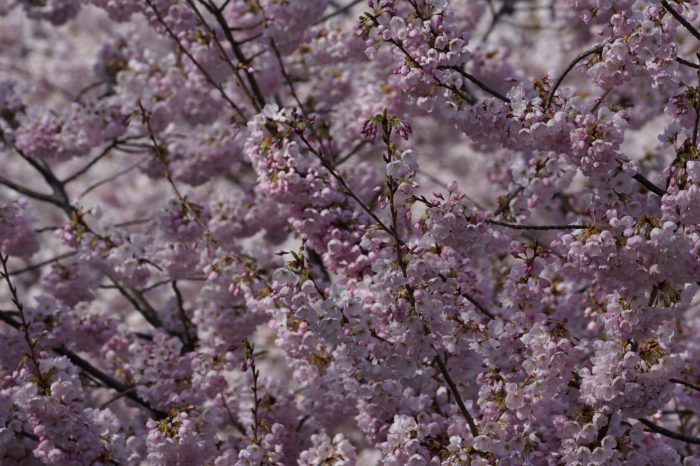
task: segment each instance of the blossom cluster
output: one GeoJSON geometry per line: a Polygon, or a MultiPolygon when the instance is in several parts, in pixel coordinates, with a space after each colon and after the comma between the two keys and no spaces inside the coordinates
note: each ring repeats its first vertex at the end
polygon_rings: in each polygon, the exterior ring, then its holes
{"type": "Polygon", "coordinates": [[[700,305],[700,36],[697,0],[86,0],[0,0],[0,349],[0,465],[240,466],[269,465],[700,465],[700,305]]]}

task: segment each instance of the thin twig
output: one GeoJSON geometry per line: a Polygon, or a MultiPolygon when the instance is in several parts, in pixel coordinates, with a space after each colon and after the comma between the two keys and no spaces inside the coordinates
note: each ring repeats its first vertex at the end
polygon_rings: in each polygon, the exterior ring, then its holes
{"type": "Polygon", "coordinates": [[[299,137],[305,145],[319,160],[321,164],[331,175],[334,178],[338,181],[345,192],[348,195],[357,202],[364,211],[385,231],[393,235],[392,230],[367,206],[365,202],[358,197],[347,184],[341,175],[336,172],[334,168],[326,159],[323,153],[314,148],[308,140],[301,134],[299,137]]]}
{"type": "Polygon", "coordinates": [[[114,402],[124,397],[128,396],[129,393],[132,393],[136,391],[136,387],[131,387],[126,390],[118,393],[100,405],[99,408],[100,410],[104,409],[109,405],[114,402]]]}
{"type": "Polygon", "coordinates": [[[103,158],[109,154],[111,150],[120,144],[120,140],[114,140],[99,154],[89,162],[83,167],[62,181],[64,185],[69,183],[85,173],[103,158]]]}
{"type": "MultiPolygon", "coordinates": [[[[251,91],[247,88],[240,74],[240,69],[232,62],[217,36],[215,31],[210,26],[192,0],[185,0],[197,16],[202,26],[206,28],[211,35],[214,43],[218,49],[222,60],[227,64],[232,71],[239,85],[243,91],[248,97],[252,104],[258,112],[264,107],[265,103],[257,84],[253,85],[250,73],[244,68],[247,73],[249,82],[251,83],[251,91]]],[[[198,0],[206,8],[217,18],[224,33],[231,43],[233,48],[235,42],[232,37],[230,29],[225,19],[214,3],[208,4],[202,0],[198,0]]],[[[246,63],[242,63],[245,68],[246,63]]]]}
{"type": "Polygon", "coordinates": [[[141,159],[135,163],[128,167],[112,175],[89,186],[78,195],[78,199],[83,197],[95,189],[128,173],[137,168],[149,159],[150,159],[150,156],[146,156],[141,159]]]}
{"type": "Polygon", "coordinates": [[[110,81],[106,80],[102,80],[93,83],[87,86],[80,90],[74,99],[74,101],[80,104],[82,104],[82,98],[87,92],[100,86],[106,84],[110,84],[110,81]]]}
{"type": "Polygon", "coordinates": [[[365,0],[354,0],[348,4],[339,8],[332,12],[322,17],[313,24],[316,25],[324,22],[336,16],[341,15],[347,13],[355,6],[363,2],[365,0]]]}
{"type": "Polygon", "coordinates": [[[72,251],[62,254],[38,263],[32,264],[24,268],[13,271],[9,273],[9,276],[15,276],[23,274],[40,268],[44,266],[52,263],[57,262],[63,259],[76,255],[78,253],[75,251],[72,251]]]}
{"type": "Polygon", "coordinates": [[[335,162],[334,166],[337,167],[344,163],[356,154],[365,146],[371,142],[371,141],[364,139],[352,148],[349,153],[341,157],[335,162]]]}
{"type": "Polygon", "coordinates": [[[248,120],[242,111],[231,99],[225,91],[222,86],[217,83],[194,57],[191,53],[181,42],[178,36],[171,29],[151,0],[145,0],[153,12],[156,18],[179,48],[190,60],[203,75],[208,82],[215,88],[242,120],[244,122],[248,120]]]}
{"type": "Polygon", "coordinates": [[[605,90],[603,94],[598,98],[597,97],[596,102],[594,106],[591,110],[590,112],[591,114],[595,114],[606,98],[612,90],[614,88],[610,88],[605,90]]]}
{"type": "MultiPolygon", "coordinates": [[[[221,10],[217,8],[212,1],[208,4],[202,0],[199,1],[212,13],[222,30],[226,39],[229,43],[236,58],[242,66],[243,71],[250,86],[252,94],[251,99],[254,106],[259,110],[265,106],[266,102],[259,85],[255,77],[248,68],[251,60],[246,57],[241,49],[239,42],[235,40],[231,28],[221,10]]],[[[192,0],[187,0],[190,5],[192,0]]],[[[236,69],[234,73],[238,74],[236,69]]]]}
{"type": "Polygon", "coordinates": [[[515,11],[513,7],[514,0],[504,0],[502,5],[497,12],[495,9],[492,2],[488,2],[490,7],[492,15],[492,20],[487,30],[481,40],[482,43],[486,42],[488,38],[492,33],[501,17],[507,14],[511,14],[515,11]]]}

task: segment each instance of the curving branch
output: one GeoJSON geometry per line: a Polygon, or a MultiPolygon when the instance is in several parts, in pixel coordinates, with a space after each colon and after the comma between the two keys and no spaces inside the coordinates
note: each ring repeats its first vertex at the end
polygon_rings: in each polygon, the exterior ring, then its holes
{"type": "Polygon", "coordinates": [[[596,53],[601,53],[606,44],[604,42],[603,44],[599,44],[581,53],[574,58],[563,72],[559,76],[551,88],[546,99],[544,109],[545,111],[549,109],[556,92],[563,82],[568,73],[580,62],[589,56],[596,53]]]}

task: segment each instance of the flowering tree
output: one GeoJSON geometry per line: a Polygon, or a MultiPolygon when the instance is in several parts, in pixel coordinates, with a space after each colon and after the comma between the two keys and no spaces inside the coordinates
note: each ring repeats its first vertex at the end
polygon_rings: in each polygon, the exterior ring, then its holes
{"type": "Polygon", "coordinates": [[[700,279],[700,45],[696,0],[379,0],[338,2],[330,0],[0,0],[0,465],[616,465],[700,465],[700,309],[694,301],[700,279]]]}

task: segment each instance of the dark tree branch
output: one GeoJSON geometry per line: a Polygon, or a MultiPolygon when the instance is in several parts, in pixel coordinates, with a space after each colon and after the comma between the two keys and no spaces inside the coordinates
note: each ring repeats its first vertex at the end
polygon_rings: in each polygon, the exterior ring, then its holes
{"type": "Polygon", "coordinates": [[[681,385],[689,388],[696,391],[700,392],[700,386],[694,385],[694,384],[678,379],[672,378],[669,380],[673,383],[681,385]]]}
{"type": "Polygon", "coordinates": [[[144,318],[151,325],[156,328],[162,328],[162,323],[156,311],[144,297],[141,293],[136,290],[130,289],[123,286],[115,279],[111,277],[111,280],[116,288],[144,318]]]}
{"type": "Polygon", "coordinates": [[[661,3],[668,12],[693,35],[696,39],[700,40],[700,32],[681,15],[665,0],[661,0],[661,3]]]}
{"type": "Polygon", "coordinates": [[[512,229],[521,230],[537,230],[541,231],[554,230],[568,230],[585,229],[591,227],[588,225],[580,225],[576,224],[572,225],[544,225],[540,226],[536,225],[519,224],[515,224],[503,222],[495,220],[486,220],[486,223],[512,229]]]}
{"type": "MultiPolygon", "coordinates": [[[[119,392],[123,392],[128,398],[149,410],[155,417],[160,419],[167,417],[167,413],[155,408],[135,394],[131,388],[98,369],[86,360],[64,347],[53,348],[54,352],[67,358],[77,367],[106,386],[119,392]]],[[[0,319],[11,327],[19,331],[24,331],[26,339],[31,342],[28,332],[28,324],[24,319],[21,303],[7,273],[6,260],[5,256],[1,256],[3,267],[2,275],[9,286],[15,303],[19,310],[18,314],[22,320],[21,322],[16,320],[8,313],[4,312],[0,312],[0,319]]],[[[33,353],[33,343],[29,348],[33,353]]],[[[41,379],[41,373],[36,374],[41,379]]],[[[32,359],[37,358],[33,354],[32,359]]]]}
{"type": "Polygon", "coordinates": [[[675,60],[679,63],[686,66],[696,69],[700,68],[700,65],[699,65],[688,60],[684,59],[680,57],[676,57],[675,60]]]}
{"type": "Polygon", "coordinates": [[[662,196],[666,194],[666,191],[653,183],[648,179],[639,173],[635,173],[632,178],[638,182],[648,190],[659,196],[662,196]]]}
{"type": "Polygon", "coordinates": [[[59,199],[52,195],[49,195],[37,192],[25,187],[18,184],[4,177],[0,176],[0,185],[4,186],[28,197],[39,201],[44,202],[60,207],[62,205],[59,199]]]}
{"type": "Polygon", "coordinates": [[[679,433],[672,431],[653,423],[646,419],[640,417],[639,421],[652,432],[656,433],[663,436],[677,440],[687,443],[693,444],[700,445],[700,438],[688,436],[684,434],[679,433]]]}
{"type": "Polygon", "coordinates": [[[196,347],[197,341],[197,334],[190,334],[190,328],[193,324],[187,315],[185,309],[183,296],[178,286],[176,281],[172,281],[171,285],[176,297],[178,311],[178,315],[181,321],[183,327],[185,343],[183,347],[183,352],[190,352],[196,347]]]}
{"type": "Polygon", "coordinates": [[[132,388],[120,382],[109,375],[99,370],[87,361],[71,351],[60,347],[53,350],[58,354],[66,357],[76,366],[93,377],[101,382],[108,387],[113,389],[121,393],[128,398],[147,409],[153,414],[156,419],[162,419],[167,417],[167,413],[161,410],[155,408],[149,403],[138,396],[132,388]]]}
{"type": "Polygon", "coordinates": [[[580,61],[593,54],[597,53],[601,53],[605,45],[606,44],[599,44],[583,52],[578,55],[571,61],[567,67],[559,76],[555,81],[549,92],[544,107],[544,111],[548,110],[550,106],[557,90],[561,85],[568,74],[580,61]]]}
{"type": "Polygon", "coordinates": [[[469,294],[465,292],[460,289],[460,295],[469,301],[473,305],[483,314],[491,320],[495,319],[495,316],[489,311],[485,307],[469,294]]]}
{"type": "Polygon", "coordinates": [[[436,349],[433,347],[436,353],[435,360],[441,373],[451,392],[455,399],[461,413],[467,422],[471,433],[475,437],[480,434],[473,418],[466,407],[455,383],[449,373],[445,364],[436,349]]]}

